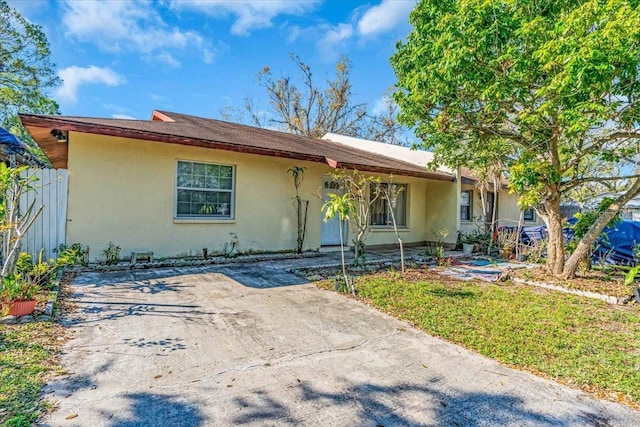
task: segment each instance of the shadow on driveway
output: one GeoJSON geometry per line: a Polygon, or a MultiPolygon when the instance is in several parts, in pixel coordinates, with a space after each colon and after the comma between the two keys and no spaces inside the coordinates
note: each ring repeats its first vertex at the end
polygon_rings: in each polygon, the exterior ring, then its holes
{"type": "MultiPolygon", "coordinates": [[[[611,426],[607,419],[594,413],[581,411],[570,415],[555,416],[527,409],[524,400],[518,397],[497,393],[466,393],[451,390],[447,391],[415,384],[396,384],[388,386],[368,382],[355,384],[350,383],[340,392],[323,392],[306,383],[298,384],[299,401],[320,408],[327,408],[327,412],[335,415],[334,421],[340,423],[339,413],[353,413],[348,422],[354,422],[358,425],[367,425],[379,427],[400,426],[422,426],[427,425],[472,427],[489,426],[598,426],[602,427],[611,426]]],[[[248,396],[235,399],[238,414],[233,420],[233,425],[277,425],[281,424],[294,425],[303,425],[306,421],[295,417],[297,405],[288,406],[262,390],[258,390],[248,396]]]]}
{"type": "MultiPolygon", "coordinates": [[[[377,427],[430,425],[476,427],[492,425],[499,426],[515,425],[522,426],[612,426],[607,420],[594,413],[581,411],[570,415],[555,416],[527,409],[523,398],[497,393],[467,393],[407,383],[384,385],[369,382],[359,383],[347,383],[341,392],[323,392],[304,382],[296,386],[300,402],[319,408],[326,408],[327,412],[334,415],[347,412],[352,414],[345,422],[377,427]]],[[[237,415],[233,420],[233,425],[304,425],[307,420],[298,418],[294,415],[298,404],[293,403],[288,406],[263,390],[257,390],[248,396],[236,398],[237,415]]],[[[341,420],[338,416],[332,420],[339,426],[341,420]]]]}
{"type": "Polygon", "coordinates": [[[307,281],[285,270],[285,269],[264,264],[256,264],[250,265],[244,264],[219,268],[212,270],[223,274],[246,287],[261,289],[307,284],[307,281]]]}
{"type": "MultiPolygon", "coordinates": [[[[275,425],[380,426],[482,426],[505,425],[532,426],[640,426],[640,414],[622,406],[590,398],[580,392],[500,365],[496,362],[427,335],[360,302],[319,289],[290,274],[279,263],[103,273],[83,273],[74,280],[72,302],[78,309],[64,314],[73,331],[73,338],[64,346],[61,358],[66,374],[52,379],[44,394],[59,406],[48,417],[51,426],[262,426],[275,425]]],[[[473,298],[466,294],[452,294],[457,298],[473,298]]]]}
{"type": "Polygon", "coordinates": [[[102,414],[107,418],[111,418],[111,423],[107,424],[112,427],[131,427],[154,426],[191,426],[196,427],[204,425],[205,419],[198,406],[192,403],[183,401],[179,396],[173,395],[162,395],[150,393],[133,393],[123,395],[130,407],[128,412],[129,416],[116,415],[112,417],[112,414],[102,414]]]}
{"type": "MultiPolygon", "coordinates": [[[[192,305],[188,299],[183,299],[184,303],[150,302],[150,298],[157,296],[164,301],[194,292],[195,288],[191,281],[185,280],[185,276],[211,274],[218,274],[248,288],[259,289],[268,289],[307,284],[308,282],[278,266],[257,263],[237,265],[126,271],[91,273],[86,273],[78,277],[75,281],[76,288],[73,297],[79,309],[65,319],[65,325],[70,326],[82,323],[93,323],[129,316],[150,316],[175,317],[185,321],[197,321],[204,316],[212,316],[220,313],[204,308],[201,303],[208,307],[207,301],[194,300],[192,305]]],[[[211,286],[217,286],[214,281],[211,286]]]]}

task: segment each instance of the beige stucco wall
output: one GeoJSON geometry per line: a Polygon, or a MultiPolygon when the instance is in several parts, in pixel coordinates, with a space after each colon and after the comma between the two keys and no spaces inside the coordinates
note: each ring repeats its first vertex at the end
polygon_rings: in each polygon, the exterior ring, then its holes
{"type": "Polygon", "coordinates": [[[441,231],[448,230],[448,235],[443,241],[446,243],[455,243],[457,239],[457,227],[459,206],[458,203],[459,195],[457,191],[458,185],[452,182],[434,181],[430,181],[428,185],[428,197],[426,211],[427,216],[426,225],[426,229],[427,235],[426,240],[432,242],[442,240],[441,231]]]}
{"type": "MultiPolygon", "coordinates": [[[[517,226],[521,213],[521,209],[517,206],[518,194],[509,194],[508,191],[502,191],[499,196],[500,197],[498,209],[499,215],[499,226],[517,226]]],[[[522,225],[527,226],[539,225],[543,224],[542,220],[536,214],[534,217],[535,221],[524,221],[523,219],[522,225]]]]}
{"type": "MultiPolygon", "coordinates": [[[[240,251],[255,250],[287,250],[296,248],[296,214],[291,200],[294,195],[293,181],[287,170],[294,165],[307,167],[301,195],[310,201],[305,249],[316,249],[320,246],[321,200],[315,196],[322,184],[322,176],[333,171],[328,166],[315,163],[202,148],[77,133],[72,132],[69,138],[69,186],[67,243],[79,242],[90,247],[91,260],[98,259],[111,240],[121,248],[123,258],[133,251],[153,250],[155,257],[200,254],[205,247],[210,251],[222,251],[225,243],[231,241],[230,233],[237,233],[240,251]],[[214,221],[174,220],[176,160],[226,164],[235,166],[235,219],[214,221]]],[[[455,191],[448,190],[455,184],[421,179],[395,177],[394,182],[409,183],[409,229],[402,234],[407,243],[427,240],[427,232],[446,226],[455,230],[455,222],[451,223],[452,214],[443,213],[443,209],[451,209],[451,198],[455,199],[455,191]]],[[[386,244],[397,242],[392,231],[375,231],[367,244],[386,244]]]]}
{"type": "MultiPolygon", "coordinates": [[[[445,242],[455,242],[456,219],[454,214],[456,207],[455,182],[451,182],[421,179],[417,178],[395,176],[393,182],[399,184],[407,184],[408,195],[407,200],[407,210],[409,214],[407,220],[407,226],[398,229],[399,235],[405,243],[433,241],[437,232],[443,229],[450,230],[445,242]]],[[[367,245],[393,244],[398,243],[393,228],[387,228],[373,227],[369,236],[366,241],[367,245]]],[[[388,176],[380,174],[371,174],[380,178],[383,183],[388,176]]],[[[354,235],[349,235],[350,245],[354,235]]]]}
{"type": "MultiPolygon", "coordinates": [[[[498,209],[497,216],[498,226],[517,226],[521,216],[521,211],[517,204],[518,194],[509,194],[508,190],[502,189],[498,194],[498,209]]],[[[483,224],[484,219],[481,199],[479,190],[472,185],[463,184],[460,190],[473,190],[472,213],[475,221],[460,221],[460,230],[464,233],[468,233],[476,229],[479,225],[483,224]]],[[[543,224],[540,219],[536,214],[535,221],[523,221],[522,225],[526,226],[543,224]]]]}

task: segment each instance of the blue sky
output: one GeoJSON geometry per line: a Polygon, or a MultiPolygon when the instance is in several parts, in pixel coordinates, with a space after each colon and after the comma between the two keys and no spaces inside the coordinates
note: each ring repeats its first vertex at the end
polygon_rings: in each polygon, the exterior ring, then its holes
{"type": "Polygon", "coordinates": [[[52,95],[59,103],[63,115],[148,119],[155,108],[208,117],[219,117],[221,108],[242,106],[244,97],[253,98],[259,108],[266,105],[264,90],[258,84],[256,73],[267,65],[275,75],[294,74],[295,68],[289,58],[293,51],[310,65],[316,79],[333,76],[335,64],[340,54],[346,54],[352,61],[352,82],[355,101],[368,103],[373,110],[380,105],[385,91],[396,82],[389,61],[397,41],[406,37],[410,30],[408,18],[416,0],[374,0],[370,1],[328,0],[200,0],[106,0],[102,1],[76,0],[9,0],[9,4],[17,9],[32,22],[42,25],[51,44],[52,58],[64,83],[52,95]]]}

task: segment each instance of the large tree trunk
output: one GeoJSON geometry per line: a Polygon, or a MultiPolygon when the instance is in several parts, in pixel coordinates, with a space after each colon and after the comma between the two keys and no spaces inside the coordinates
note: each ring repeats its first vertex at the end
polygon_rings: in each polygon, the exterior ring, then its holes
{"type": "Polygon", "coordinates": [[[588,255],[590,249],[608,223],[615,217],[626,203],[640,193],[640,179],[637,179],[627,192],[622,195],[611,204],[592,225],[577,246],[576,249],[566,262],[561,276],[566,279],[574,278],[580,261],[588,255]]]}
{"type": "Polygon", "coordinates": [[[543,203],[540,215],[546,224],[548,232],[547,261],[546,265],[549,272],[554,275],[559,275],[563,272],[565,257],[563,227],[563,221],[560,208],[559,196],[556,194],[543,203]]]}

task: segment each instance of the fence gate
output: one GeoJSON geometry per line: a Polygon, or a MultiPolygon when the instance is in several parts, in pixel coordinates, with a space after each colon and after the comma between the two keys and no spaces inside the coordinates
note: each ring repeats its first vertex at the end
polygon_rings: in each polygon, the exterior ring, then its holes
{"type": "Polygon", "coordinates": [[[21,251],[30,253],[37,259],[42,249],[42,260],[58,257],[53,249],[66,242],[67,197],[68,179],[68,172],[64,169],[40,169],[30,168],[23,173],[27,176],[34,176],[38,179],[32,183],[34,190],[26,192],[20,199],[20,206],[25,210],[35,199],[34,212],[42,205],[43,209],[39,216],[26,234],[21,245],[21,251]]]}

